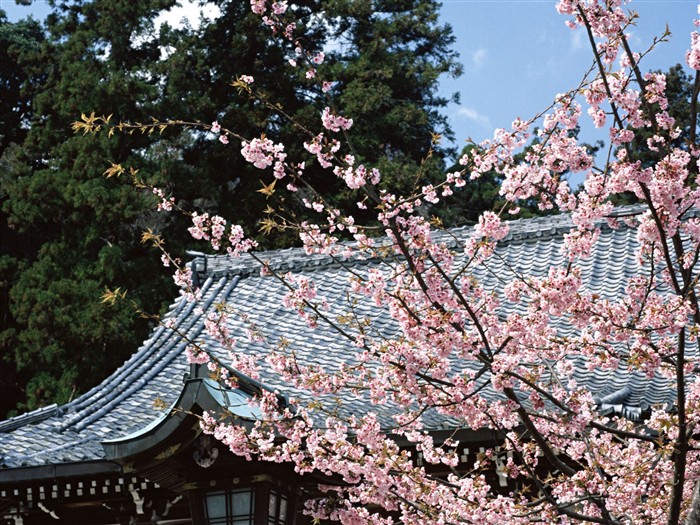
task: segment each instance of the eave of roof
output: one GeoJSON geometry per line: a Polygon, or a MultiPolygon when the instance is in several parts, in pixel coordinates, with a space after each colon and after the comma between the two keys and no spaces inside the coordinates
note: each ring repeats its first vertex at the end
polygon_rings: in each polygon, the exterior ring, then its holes
{"type": "Polygon", "coordinates": [[[137,457],[152,457],[166,445],[184,446],[190,443],[199,433],[192,425],[192,416],[200,414],[205,411],[215,416],[220,415],[233,416],[237,424],[247,426],[259,419],[259,415],[248,403],[252,397],[238,389],[229,389],[208,378],[194,378],[187,381],[178,399],[167,412],[147,426],[131,434],[102,442],[106,458],[123,463],[137,457]]]}
{"type": "Polygon", "coordinates": [[[123,471],[121,465],[113,461],[107,460],[89,461],[52,464],[48,465],[21,467],[6,469],[0,469],[0,485],[10,485],[25,482],[31,482],[80,477],[91,477],[99,475],[114,474],[119,474],[123,471]]]}

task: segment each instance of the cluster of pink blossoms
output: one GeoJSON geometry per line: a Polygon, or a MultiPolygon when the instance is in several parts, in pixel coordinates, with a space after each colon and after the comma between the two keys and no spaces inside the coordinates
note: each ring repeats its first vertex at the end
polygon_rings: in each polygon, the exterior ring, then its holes
{"type": "Polygon", "coordinates": [[[188,363],[193,364],[205,364],[210,362],[210,357],[208,353],[203,349],[195,345],[187,345],[185,350],[185,354],[187,358],[188,363]]]}
{"type": "Polygon", "coordinates": [[[228,316],[225,311],[218,311],[214,312],[210,312],[206,317],[204,323],[204,330],[212,339],[222,344],[224,348],[231,349],[235,346],[235,342],[233,338],[230,330],[227,324],[228,316]]]}
{"type": "Polygon", "coordinates": [[[178,265],[173,275],[173,279],[175,283],[180,289],[181,296],[185,298],[186,301],[190,302],[194,302],[200,299],[201,295],[200,290],[194,286],[192,268],[189,266],[182,267],[178,265]]]}
{"type": "Polygon", "coordinates": [[[211,216],[207,213],[201,214],[194,212],[192,216],[193,225],[188,230],[191,235],[194,239],[209,241],[212,248],[217,251],[221,249],[223,243],[227,243],[226,249],[229,255],[236,256],[254,249],[257,245],[256,241],[245,238],[242,228],[238,225],[231,225],[228,236],[226,236],[226,220],[219,216],[211,216]]]}
{"type": "Polygon", "coordinates": [[[295,275],[290,273],[285,276],[285,280],[290,289],[281,302],[285,307],[295,309],[301,318],[305,320],[310,327],[314,327],[318,324],[320,310],[328,310],[328,305],[325,299],[317,297],[317,291],[314,283],[307,277],[295,275]]]}
{"type": "Polygon", "coordinates": [[[348,187],[355,190],[365,186],[369,182],[374,185],[378,184],[381,178],[381,174],[377,168],[372,168],[369,170],[363,165],[355,166],[355,158],[351,155],[346,155],[345,158],[346,167],[336,166],[334,169],[334,174],[343,179],[348,187]]]}
{"type": "Polygon", "coordinates": [[[340,150],[341,144],[337,139],[328,140],[322,132],[308,141],[303,142],[304,148],[310,153],[316,155],[317,160],[323,168],[328,168],[333,167],[334,154],[340,150]]]}
{"type": "MultiPolygon", "coordinates": [[[[686,61],[688,65],[692,68],[696,70],[700,70],[700,35],[697,31],[691,32],[691,46],[686,55],[686,61]]],[[[694,23],[696,27],[700,26],[700,20],[696,19],[695,18],[694,23]]],[[[698,8],[698,13],[700,13],[700,5],[698,8]]]]}
{"type": "Polygon", "coordinates": [[[333,114],[330,108],[326,107],[323,111],[321,117],[322,123],[325,129],[335,132],[338,132],[342,130],[349,130],[353,124],[353,120],[339,115],[333,114]]]}
{"type": "Polygon", "coordinates": [[[158,204],[158,211],[172,211],[174,204],[174,197],[166,197],[164,192],[160,189],[154,187],[152,190],[153,194],[160,198],[160,202],[158,204]]]}
{"type": "Polygon", "coordinates": [[[285,13],[288,7],[288,4],[286,0],[279,0],[270,2],[267,0],[250,0],[251,9],[254,13],[259,15],[263,15],[267,12],[268,8],[268,3],[270,3],[269,7],[272,13],[276,15],[281,15],[285,13]]]}
{"type": "MultiPolygon", "coordinates": [[[[297,361],[292,347],[244,357],[231,351],[232,365],[254,373],[259,360],[298,390],[318,399],[365,396],[381,410],[390,405],[394,415],[388,424],[371,411],[344,418],[331,405],[278,407],[275,396],[265,392],[255,403],[263,418],[249,430],[203,416],[203,428],[247,459],[293,463],[298,473],[320,472],[342,482],[319,487],[323,495],[307,504],[310,516],[356,525],[406,523],[601,523],[612,525],[679,523],[700,500],[693,493],[700,480],[700,461],[696,429],[700,424],[700,362],[688,348],[698,344],[697,268],[700,250],[700,219],[691,216],[700,206],[696,182],[698,147],[673,147],[684,125],[669,115],[664,74],[635,75],[642,54],[628,51],[625,32],[632,21],[621,0],[560,0],[556,9],[569,17],[568,26],[591,32],[596,41],[594,50],[603,65],[596,77],[559,96],[541,121],[515,120],[510,129],[497,129],[492,139],[474,147],[458,161],[463,169],[448,174],[439,185],[421,181],[413,195],[401,196],[382,191],[379,171],[344,154],[343,144],[320,133],[304,141],[304,149],[358,193],[358,207],[379,210],[376,218],[387,237],[373,240],[369,231],[312,192],[298,191],[299,200],[326,219],[318,224],[297,224],[306,252],[340,259],[382,257],[381,263],[350,274],[348,312],[331,312],[310,276],[280,275],[287,289],[282,302],[312,328],[326,322],[347,339],[348,361],[335,369],[297,361]],[[486,290],[475,276],[490,271],[498,245],[510,232],[504,213],[518,214],[522,204],[536,203],[540,209],[570,213],[574,227],[564,235],[562,263],[535,276],[519,273],[517,260],[501,271],[503,290],[486,290]],[[600,412],[601,405],[618,403],[614,395],[603,402],[576,382],[581,359],[589,369],[616,371],[622,368],[667,382],[679,392],[675,411],[651,406],[643,425],[600,412]],[[444,241],[424,215],[431,205],[492,170],[502,179],[503,211],[482,213],[464,247],[444,241]],[[600,242],[602,228],[617,228],[626,221],[636,227],[638,274],[627,280],[622,296],[604,296],[586,288],[587,261],[600,242]],[[453,438],[440,442],[423,427],[435,413],[462,429],[490,430],[503,441],[471,455],[453,438]],[[587,113],[597,128],[607,127],[612,145],[605,166],[571,135],[587,113]],[[647,208],[630,219],[612,219],[613,199],[631,191],[647,208]],[[575,172],[586,179],[579,191],[573,192],[566,177],[575,172]],[[654,163],[642,163],[634,149],[656,153],[654,163]],[[645,144],[632,146],[639,130],[649,131],[645,144]],[[356,244],[341,244],[339,231],[351,234],[356,244]],[[482,395],[486,387],[501,394],[495,401],[482,395]],[[572,329],[559,332],[553,320],[561,319],[572,329]],[[397,334],[381,332],[388,320],[397,334]],[[363,300],[382,313],[375,319],[363,300]],[[453,470],[463,466],[469,457],[468,473],[453,470]],[[409,447],[398,447],[396,435],[409,447]]],[[[305,50],[293,34],[296,29],[286,2],[251,1],[251,7],[274,32],[293,43],[295,58],[309,67],[306,74],[327,93],[333,85],[322,79],[324,53],[305,50]]],[[[288,164],[285,147],[264,137],[242,143],[242,154],[249,163],[288,179],[293,192],[306,163],[288,164]]],[[[227,232],[224,219],[194,213],[191,235],[236,256],[255,247],[236,225],[227,232]]],[[[351,130],[354,121],[331,110],[330,101],[319,120],[327,135],[351,130]]],[[[225,314],[206,319],[208,335],[233,348],[225,314]]],[[[700,37],[693,33],[687,62],[700,70],[700,37]]],[[[192,288],[192,272],[179,268],[174,279],[187,291],[192,288]]],[[[208,362],[206,353],[192,346],[187,355],[195,362],[208,362]]],[[[252,326],[249,332],[262,341],[265,336],[252,326]]],[[[172,202],[159,193],[164,209],[172,202]]],[[[222,132],[216,121],[210,131],[222,132]]],[[[262,273],[274,272],[263,264],[262,273]]]]}
{"type": "Polygon", "coordinates": [[[275,143],[269,139],[264,137],[260,139],[256,138],[248,142],[244,142],[241,151],[243,157],[257,168],[265,169],[273,165],[273,172],[276,178],[281,179],[285,177],[285,160],[287,155],[284,151],[284,145],[275,143]]]}
{"type": "MultiPolygon", "coordinates": [[[[220,124],[216,121],[215,121],[211,124],[210,129],[210,131],[215,134],[217,134],[221,133],[221,128],[220,124]]],[[[224,134],[220,134],[222,135],[219,135],[219,141],[223,144],[225,145],[229,143],[228,135],[224,134]]]]}
{"type": "Polygon", "coordinates": [[[209,240],[214,250],[219,250],[221,246],[221,241],[224,235],[226,227],[226,220],[219,216],[214,216],[210,217],[208,213],[200,215],[195,211],[192,215],[193,226],[188,229],[189,233],[194,239],[201,240],[209,240]]]}

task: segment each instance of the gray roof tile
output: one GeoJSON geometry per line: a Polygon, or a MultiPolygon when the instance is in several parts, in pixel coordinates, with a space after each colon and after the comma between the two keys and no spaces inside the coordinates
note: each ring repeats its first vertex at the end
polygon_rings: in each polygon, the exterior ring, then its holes
{"type": "MultiPolygon", "coordinates": [[[[70,403],[33,412],[0,423],[0,469],[51,463],[102,459],[104,455],[100,442],[129,434],[143,428],[162,413],[153,406],[157,397],[169,406],[177,399],[189,368],[183,353],[185,343],[169,329],[157,328],[132,357],[102,383],[70,403]]],[[[260,277],[259,266],[249,256],[236,259],[209,255],[200,306],[205,311],[225,301],[277,340],[282,336],[293,342],[300,362],[334,368],[357,359],[352,347],[337,337],[336,333],[322,324],[313,331],[293,313],[280,305],[285,289],[275,278],[260,277]]],[[[499,292],[517,271],[542,276],[553,265],[564,264],[561,253],[562,235],[572,226],[569,217],[564,215],[512,222],[510,235],[502,242],[486,268],[476,269],[476,276],[489,288],[499,292]]],[[[575,369],[574,377],[600,398],[609,397],[611,409],[633,417],[651,404],[674,402],[675,393],[666,380],[658,375],[651,379],[622,365],[616,370],[590,370],[583,358],[572,358],[575,369]]],[[[635,230],[624,227],[616,230],[605,228],[591,258],[583,263],[583,276],[587,289],[609,299],[618,296],[624,291],[626,278],[634,273],[635,230]]],[[[348,287],[347,274],[331,256],[306,255],[302,249],[292,248],[259,254],[272,268],[290,270],[313,277],[321,294],[327,299],[334,315],[349,311],[344,294],[348,287]]],[[[176,320],[177,328],[192,339],[204,340],[203,317],[194,306],[178,298],[167,315],[176,320]]],[[[388,315],[365,303],[356,306],[359,315],[373,315],[376,328],[387,334],[396,332],[396,324],[388,315]]],[[[230,328],[239,341],[237,351],[264,350],[264,343],[249,343],[244,335],[244,324],[238,316],[232,316],[230,328]]],[[[281,382],[270,370],[263,369],[260,381],[301,399],[306,395],[281,382]]],[[[470,233],[468,227],[434,234],[455,247],[470,233]]],[[[367,399],[362,395],[344,397],[344,410],[362,412],[367,411],[367,399]]],[[[435,428],[455,426],[456,420],[432,413],[426,416],[426,425],[435,428]]],[[[381,265],[377,260],[346,261],[358,271],[381,265]]],[[[502,314],[506,315],[516,310],[519,305],[505,305],[502,314]]],[[[226,353],[217,342],[209,345],[224,357],[226,353]]],[[[571,333],[573,328],[561,325],[560,331],[571,333]]]]}

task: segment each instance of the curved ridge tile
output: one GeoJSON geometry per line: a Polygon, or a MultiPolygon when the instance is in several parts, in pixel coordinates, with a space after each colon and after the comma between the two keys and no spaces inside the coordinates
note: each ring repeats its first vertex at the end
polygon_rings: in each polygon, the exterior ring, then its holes
{"type": "MultiPolygon", "coordinates": [[[[168,329],[164,333],[165,344],[158,345],[152,344],[146,347],[147,351],[141,354],[139,359],[110,378],[107,382],[102,384],[102,391],[98,393],[98,397],[88,405],[70,415],[59,427],[60,432],[73,426],[78,432],[106,414],[120,402],[142,388],[172,361],[177,356],[182,354],[187,344],[175,330],[168,329]],[[127,381],[134,375],[139,377],[134,381],[127,381]]],[[[204,325],[200,315],[192,315],[196,307],[200,307],[206,311],[222,292],[235,286],[235,282],[227,283],[231,286],[226,287],[227,281],[224,277],[214,286],[213,278],[209,278],[202,288],[203,296],[201,303],[188,303],[176,324],[176,329],[190,338],[195,338],[201,331],[204,325]]]]}
{"type": "MultiPolygon", "coordinates": [[[[130,357],[111,375],[106,380],[79,396],[74,400],[58,408],[62,411],[74,411],[88,404],[93,396],[103,390],[105,381],[109,381],[114,378],[116,380],[117,376],[123,377],[125,371],[131,369],[139,363],[151,351],[151,347],[155,344],[164,332],[164,327],[160,326],[154,330],[152,335],[147,339],[143,343],[135,353],[130,357]]],[[[179,315],[187,304],[182,297],[178,297],[170,306],[164,318],[175,317],[179,315]]]]}

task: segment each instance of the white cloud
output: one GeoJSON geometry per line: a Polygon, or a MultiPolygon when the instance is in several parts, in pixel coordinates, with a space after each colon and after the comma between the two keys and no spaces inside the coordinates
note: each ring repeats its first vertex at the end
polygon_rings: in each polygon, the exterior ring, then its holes
{"type": "Polygon", "coordinates": [[[154,21],[154,25],[157,31],[162,24],[167,22],[171,27],[178,28],[182,27],[187,21],[193,27],[198,27],[201,19],[212,21],[221,16],[221,11],[219,7],[211,2],[200,6],[194,0],[182,0],[170,9],[161,13],[154,21]]]}
{"type": "Polygon", "coordinates": [[[489,117],[480,113],[476,110],[470,107],[466,106],[461,106],[457,109],[456,113],[458,117],[461,117],[474,122],[486,128],[493,128],[489,117]]]}
{"type": "Polygon", "coordinates": [[[479,48],[479,49],[472,53],[472,62],[476,67],[480,67],[484,64],[487,57],[487,50],[483,48],[479,48]]]}
{"type": "Polygon", "coordinates": [[[633,49],[640,49],[644,44],[643,38],[641,37],[639,32],[634,29],[636,28],[630,28],[626,31],[628,42],[633,49]]]}
{"type": "Polygon", "coordinates": [[[571,50],[578,51],[583,49],[585,45],[585,33],[583,28],[579,27],[571,32],[570,40],[571,46],[571,50]]]}
{"type": "MultiPolygon", "coordinates": [[[[210,22],[215,20],[222,15],[221,9],[210,1],[202,5],[198,5],[196,0],[181,0],[168,10],[163,11],[154,19],[152,30],[132,36],[131,43],[132,48],[136,48],[147,42],[151,42],[156,39],[162,25],[165,23],[176,29],[181,28],[188,24],[193,28],[198,28],[203,20],[210,22]]],[[[161,47],[161,60],[165,59],[174,52],[174,48],[170,47],[161,47]]]]}

